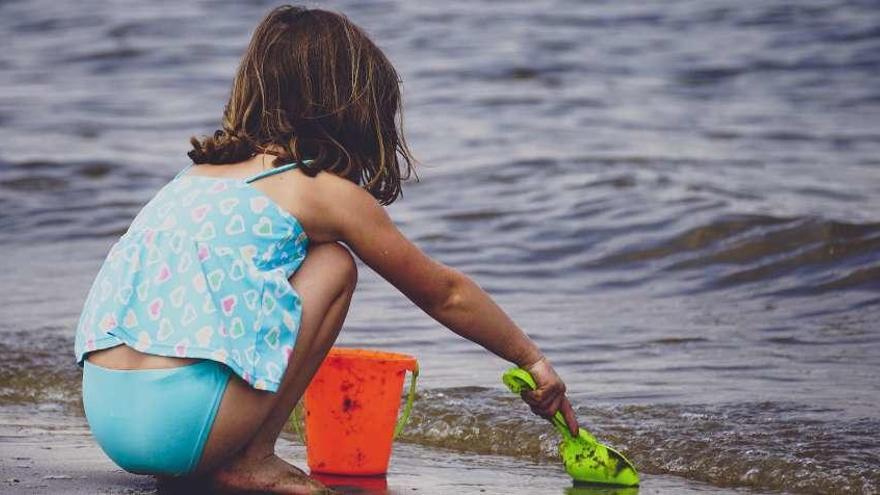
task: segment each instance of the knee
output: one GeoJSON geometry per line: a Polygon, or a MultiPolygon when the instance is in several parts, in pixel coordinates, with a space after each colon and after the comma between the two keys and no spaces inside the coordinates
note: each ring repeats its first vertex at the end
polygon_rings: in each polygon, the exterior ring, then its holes
{"type": "Polygon", "coordinates": [[[340,278],[353,290],[357,283],[358,273],[356,262],[352,254],[346,247],[339,243],[338,242],[328,243],[327,247],[331,252],[329,255],[333,257],[332,261],[339,271],[340,278]]]}
{"type": "Polygon", "coordinates": [[[315,256],[321,258],[324,263],[330,267],[335,277],[343,283],[347,289],[353,291],[357,283],[358,275],[357,266],[354,258],[348,249],[338,242],[328,242],[319,244],[309,249],[308,256],[315,256]]]}

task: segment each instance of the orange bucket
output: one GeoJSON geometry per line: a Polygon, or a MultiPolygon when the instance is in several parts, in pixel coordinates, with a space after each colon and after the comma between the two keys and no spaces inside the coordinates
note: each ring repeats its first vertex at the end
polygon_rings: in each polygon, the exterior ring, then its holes
{"type": "Polygon", "coordinates": [[[380,475],[387,472],[393,443],[408,419],[412,406],[418,374],[417,359],[408,355],[370,350],[333,347],[329,352],[304,394],[307,461],[311,471],[319,473],[353,475],[380,475]],[[406,370],[413,372],[405,408],[399,420],[398,414],[406,370]]]}

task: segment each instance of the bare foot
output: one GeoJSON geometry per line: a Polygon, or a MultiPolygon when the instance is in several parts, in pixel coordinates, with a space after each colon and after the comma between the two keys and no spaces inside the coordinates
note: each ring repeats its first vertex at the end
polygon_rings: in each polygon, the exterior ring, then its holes
{"type": "Polygon", "coordinates": [[[211,481],[212,488],[219,493],[249,493],[253,492],[292,495],[330,494],[336,493],[310,477],[301,470],[283,460],[276,455],[272,454],[262,459],[239,457],[218,468],[208,476],[211,481]]]}

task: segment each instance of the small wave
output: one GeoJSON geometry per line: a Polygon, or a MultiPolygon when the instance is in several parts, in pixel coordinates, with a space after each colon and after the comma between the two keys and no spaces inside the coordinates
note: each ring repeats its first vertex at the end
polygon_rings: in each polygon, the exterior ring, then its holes
{"type": "Polygon", "coordinates": [[[680,271],[713,269],[702,288],[722,288],[772,280],[775,287],[772,292],[782,295],[806,294],[843,289],[876,287],[879,269],[877,254],[880,250],[880,223],[856,224],[810,217],[788,218],[737,215],[723,217],[646,246],[633,249],[624,248],[617,252],[589,262],[588,266],[599,268],[617,268],[652,262],[659,270],[680,271]],[[784,278],[788,275],[797,275],[786,284],[784,278]]]}
{"type": "Polygon", "coordinates": [[[598,267],[621,265],[665,258],[685,252],[698,252],[706,249],[722,241],[737,237],[739,234],[764,227],[787,223],[791,220],[762,216],[734,216],[719,219],[707,225],[703,225],[689,229],[682,233],[648,247],[624,251],[595,260],[592,264],[598,267]]]}
{"type": "Polygon", "coordinates": [[[80,238],[99,238],[117,236],[127,229],[128,224],[148,199],[147,195],[170,177],[152,176],[131,168],[104,162],[62,162],[42,161],[0,162],[0,191],[5,207],[0,212],[0,224],[3,228],[2,242],[21,242],[35,239],[65,241],[80,238]]]}
{"type": "MultiPolygon", "coordinates": [[[[657,405],[578,409],[580,421],[601,439],[622,451],[645,473],[678,475],[722,486],[821,494],[834,493],[870,493],[880,487],[878,444],[872,432],[880,428],[880,420],[865,418],[827,420],[830,411],[794,404],[761,402],[714,405],[657,405]]],[[[516,398],[503,396],[496,390],[474,388],[462,389],[427,390],[420,395],[410,423],[401,439],[424,445],[475,453],[535,458],[556,463],[557,436],[550,425],[527,412],[527,408],[516,398]]]]}

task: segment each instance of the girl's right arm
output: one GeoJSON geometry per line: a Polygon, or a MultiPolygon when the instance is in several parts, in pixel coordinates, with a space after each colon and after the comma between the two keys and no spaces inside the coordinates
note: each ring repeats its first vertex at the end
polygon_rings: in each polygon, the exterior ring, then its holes
{"type": "Polygon", "coordinates": [[[473,280],[457,270],[431,259],[397,229],[383,207],[365,190],[345,180],[325,180],[321,197],[322,223],[332,231],[332,237],[346,243],[360,259],[387,280],[429,315],[454,332],[484,347],[500,357],[529,370],[539,387],[533,392],[523,392],[523,398],[536,414],[549,418],[558,410],[562,412],[572,433],[576,436],[578,427],[575,414],[565,394],[565,385],[535,344],[473,280]]]}

